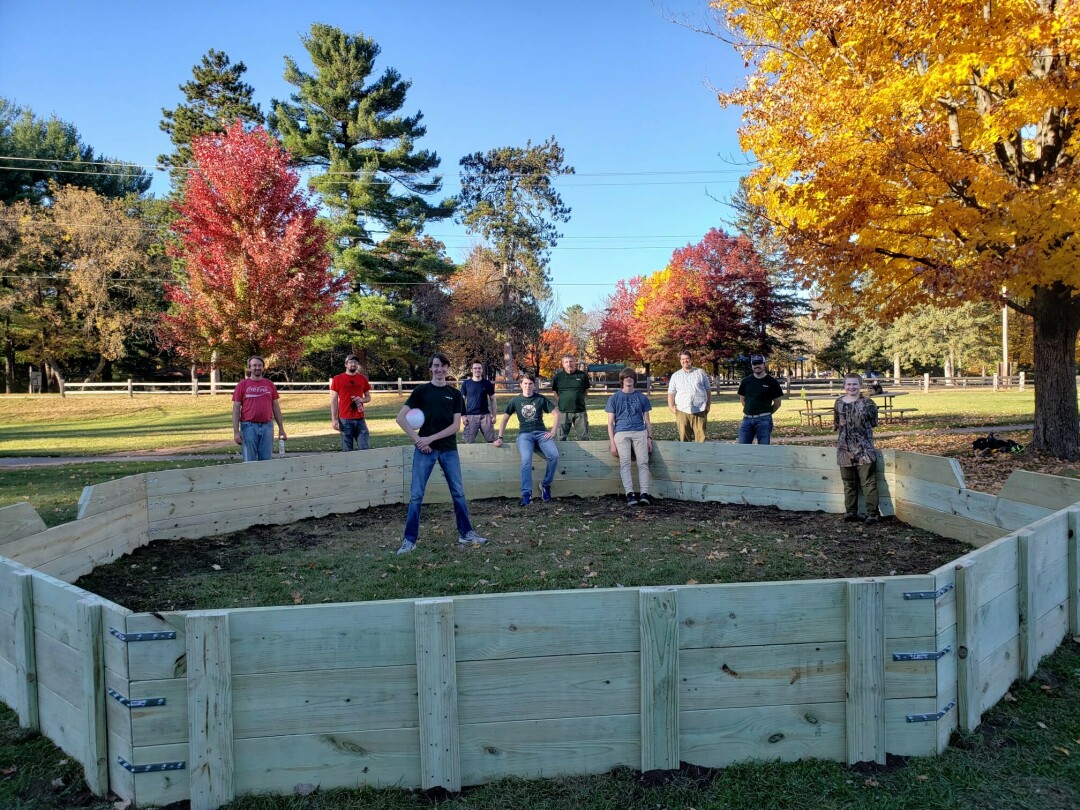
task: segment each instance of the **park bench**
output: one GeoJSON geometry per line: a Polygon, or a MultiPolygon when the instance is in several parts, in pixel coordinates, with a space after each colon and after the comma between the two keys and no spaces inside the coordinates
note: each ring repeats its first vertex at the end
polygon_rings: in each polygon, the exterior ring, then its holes
{"type": "Polygon", "coordinates": [[[908,414],[918,412],[918,408],[911,407],[905,408],[890,407],[881,409],[881,413],[882,417],[885,422],[907,422],[908,414]]]}
{"type": "Polygon", "coordinates": [[[805,420],[808,426],[813,426],[815,419],[818,427],[823,427],[823,420],[824,416],[829,415],[829,411],[815,410],[809,407],[799,409],[800,421],[805,420]]]}

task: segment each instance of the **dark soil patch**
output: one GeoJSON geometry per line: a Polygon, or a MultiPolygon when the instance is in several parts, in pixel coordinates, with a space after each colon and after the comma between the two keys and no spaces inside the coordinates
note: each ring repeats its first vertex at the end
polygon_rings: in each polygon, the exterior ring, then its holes
{"type": "Polygon", "coordinates": [[[785,512],[775,508],[662,500],[647,508],[627,508],[620,498],[566,498],[521,509],[513,499],[489,499],[470,503],[473,524],[490,542],[483,546],[459,546],[450,505],[426,506],[418,550],[401,557],[395,555],[405,517],[405,507],[393,505],[279,526],[262,526],[211,539],[158,541],[80,579],[77,585],[138,611],[275,605],[553,589],[763,581],[924,574],[968,551],[967,546],[891,520],[872,526],[843,523],[836,514],[785,512]]]}

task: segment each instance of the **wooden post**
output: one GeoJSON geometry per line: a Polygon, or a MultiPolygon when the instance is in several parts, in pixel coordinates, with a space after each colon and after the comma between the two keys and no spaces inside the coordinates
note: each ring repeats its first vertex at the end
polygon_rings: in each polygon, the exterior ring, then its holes
{"type": "Polygon", "coordinates": [[[1021,393],[1025,390],[1026,372],[1020,371],[1018,375],[1018,389],[1021,393]]]}
{"type": "Polygon", "coordinates": [[[440,786],[454,793],[461,790],[460,755],[458,729],[456,670],[456,654],[454,630],[453,599],[419,599],[414,606],[420,737],[421,786],[424,790],[440,786]]]}
{"type": "Polygon", "coordinates": [[[84,599],[77,602],[77,616],[79,635],[79,648],[84,699],[83,712],[86,747],[83,765],[89,790],[97,796],[105,796],[109,793],[105,691],[103,626],[100,602],[84,599]]]}
{"type": "Polygon", "coordinates": [[[885,582],[878,580],[855,580],[847,582],[847,661],[846,737],[848,764],[868,761],[884,764],[886,759],[885,672],[885,613],[884,606],[885,582]]]}
{"type": "Polygon", "coordinates": [[[1032,532],[1024,530],[1017,533],[1019,589],[1018,595],[1019,609],[1019,665],[1021,679],[1028,680],[1033,676],[1038,663],[1037,648],[1037,617],[1035,613],[1035,593],[1037,585],[1034,554],[1032,548],[1032,532]]]}
{"type": "Polygon", "coordinates": [[[189,750],[188,757],[190,802],[192,810],[214,810],[235,798],[232,705],[232,681],[229,620],[228,611],[198,611],[187,614],[185,621],[187,674],[186,681],[189,724],[189,750]]]}
{"type": "Polygon", "coordinates": [[[957,684],[958,724],[961,729],[972,731],[980,725],[981,721],[978,663],[978,652],[976,645],[978,614],[978,601],[974,560],[969,560],[957,566],[955,575],[957,638],[957,684]]]}
{"type": "Polygon", "coordinates": [[[993,391],[998,391],[999,389],[1000,381],[999,374],[995,372],[993,375],[992,381],[993,391]]]}
{"type": "Polygon", "coordinates": [[[930,373],[924,373],[923,378],[923,387],[924,393],[928,393],[930,388],[930,373]]]}
{"type": "Polygon", "coordinates": [[[1070,636],[1080,635],[1080,507],[1074,506],[1069,508],[1068,515],[1068,556],[1069,632],[1070,636]]]}
{"type": "Polygon", "coordinates": [[[641,649],[640,674],[641,748],[641,771],[647,771],[658,769],[670,770],[679,768],[679,717],[678,618],[677,591],[671,587],[643,588],[639,591],[639,606],[641,649]]]}
{"type": "Polygon", "coordinates": [[[18,571],[15,575],[15,586],[14,627],[15,635],[14,662],[16,670],[16,700],[20,726],[36,731],[40,730],[40,722],[38,698],[33,591],[33,574],[29,571],[18,571]]]}
{"type": "Polygon", "coordinates": [[[397,380],[397,391],[399,396],[403,395],[403,381],[400,376],[397,380]]]}

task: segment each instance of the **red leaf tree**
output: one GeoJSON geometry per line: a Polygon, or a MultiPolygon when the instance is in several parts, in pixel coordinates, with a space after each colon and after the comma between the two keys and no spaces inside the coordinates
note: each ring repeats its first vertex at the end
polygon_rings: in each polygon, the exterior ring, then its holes
{"type": "Polygon", "coordinates": [[[609,363],[642,360],[641,348],[637,341],[634,319],[635,307],[640,295],[643,277],[634,277],[628,282],[620,279],[616,285],[616,290],[607,300],[599,325],[591,336],[598,357],[602,362],[609,363]]]}
{"type": "Polygon", "coordinates": [[[526,367],[537,369],[540,375],[544,377],[552,377],[561,366],[562,357],[567,355],[578,356],[578,347],[573,337],[565,327],[556,323],[543,331],[539,337],[538,343],[526,349],[525,358],[526,367]]]}
{"type": "Polygon", "coordinates": [[[196,165],[189,176],[172,230],[178,238],[169,248],[170,255],[183,261],[186,273],[180,284],[166,287],[171,309],[162,322],[163,341],[194,362],[207,362],[214,356],[219,367],[241,369],[249,355],[262,354],[269,363],[292,365],[302,357],[305,339],[327,327],[348,282],[331,274],[326,231],[316,221],[316,210],[300,188],[298,175],[289,168],[289,154],[262,128],[246,131],[238,120],[224,133],[197,138],[192,145],[196,165]]]}

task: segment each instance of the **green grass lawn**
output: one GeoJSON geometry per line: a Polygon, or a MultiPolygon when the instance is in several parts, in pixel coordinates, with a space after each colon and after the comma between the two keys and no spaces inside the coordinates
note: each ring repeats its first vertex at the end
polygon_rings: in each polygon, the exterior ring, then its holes
{"type": "MultiPolygon", "coordinates": [[[[55,395],[38,397],[0,396],[0,456],[79,456],[150,451],[182,451],[194,449],[217,454],[236,454],[236,446],[232,444],[231,401],[227,396],[146,395],[133,397],[81,395],[62,399],[55,395]]],[[[882,427],[882,433],[891,429],[942,428],[964,425],[999,425],[1032,421],[1034,408],[1034,391],[935,390],[927,394],[912,390],[895,404],[919,409],[908,424],[882,427]]],[[[321,394],[284,394],[281,401],[290,450],[308,452],[338,450],[340,437],[330,427],[328,398],[321,394]]],[[[406,439],[393,420],[405,399],[395,394],[377,394],[367,411],[373,447],[402,444],[406,439]]],[[[734,440],[741,413],[737,395],[725,393],[715,398],[708,429],[709,439],[734,440]]],[[[829,428],[809,428],[798,419],[799,395],[795,391],[775,416],[777,438],[830,433],[829,428]]],[[[653,419],[657,439],[675,439],[674,416],[667,410],[665,394],[653,394],[653,419]]],[[[605,396],[596,394],[589,399],[592,439],[606,438],[605,396]]]]}

